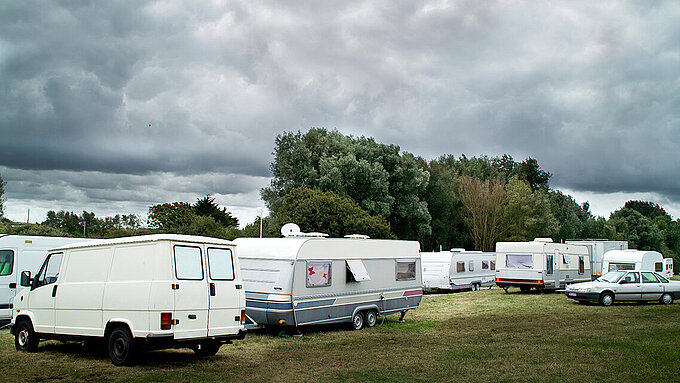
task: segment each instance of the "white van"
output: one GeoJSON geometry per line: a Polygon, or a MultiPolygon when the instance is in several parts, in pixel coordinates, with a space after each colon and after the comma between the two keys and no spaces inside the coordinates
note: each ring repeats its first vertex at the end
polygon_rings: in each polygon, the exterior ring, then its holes
{"type": "Polygon", "coordinates": [[[73,244],[51,250],[37,274],[31,279],[29,271],[22,271],[21,285],[31,288],[20,290],[15,299],[11,329],[15,337],[15,347],[21,351],[36,351],[41,339],[105,341],[112,362],[116,365],[132,364],[137,349],[152,349],[189,347],[200,355],[214,355],[223,344],[245,336],[245,299],[233,242],[213,238],[179,235],[158,234],[73,244]]]}
{"type": "Polygon", "coordinates": [[[9,321],[12,317],[12,307],[14,298],[16,294],[20,271],[25,270],[29,270],[35,273],[44,261],[49,249],[68,244],[78,242],[91,241],[91,239],[60,237],[50,237],[0,234],[0,321],[9,321]]]}

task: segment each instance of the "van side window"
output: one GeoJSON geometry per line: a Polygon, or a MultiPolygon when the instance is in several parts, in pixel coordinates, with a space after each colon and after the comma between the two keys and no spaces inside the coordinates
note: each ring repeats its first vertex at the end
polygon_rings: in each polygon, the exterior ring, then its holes
{"type": "Polygon", "coordinates": [[[306,262],[306,287],[322,287],[331,285],[331,262],[306,262]]]}
{"type": "Polygon", "coordinates": [[[202,262],[201,249],[197,247],[181,246],[174,246],[175,270],[177,279],[192,280],[203,280],[203,267],[202,262]]]}
{"type": "Polygon", "coordinates": [[[12,250],[0,250],[0,276],[6,276],[11,275],[13,271],[13,267],[14,253],[12,250]]]}
{"type": "Polygon", "coordinates": [[[396,281],[413,280],[416,278],[416,267],[415,269],[416,264],[415,260],[396,260],[396,281]]]}
{"type": "Polygon", "coordinates": [[[457,272],[465,272],[465,265],[464,261],[458,261],[456,265],[457,265],[457,272]]]}
{"type": "Polygon", "coordinates": [[[57,281],[60,267],[63,256],[63,253],[57,253],[53,254],[50,254],[43,265],[39,273],[36,277],[35,288],[54,283],[57,281]]]}
{"type": "Polygon", "coordinates": [[[233,280],[234,278],[233,258],[231,249],[209,248],[207,250],[210,279],[216,280],[233,280]]]}

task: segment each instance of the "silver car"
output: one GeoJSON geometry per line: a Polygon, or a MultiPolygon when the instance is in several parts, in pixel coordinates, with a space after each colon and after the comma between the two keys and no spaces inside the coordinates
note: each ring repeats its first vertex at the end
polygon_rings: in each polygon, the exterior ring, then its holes
{"type": "Polygon", "coordinates": [[[680,298],[680,282],[670,281],[656,272],[632,270],[628,271],[611,271],[594,281],[573,284],[568,286],[566,290],[567,297],[583,303],[590,301],[598,302],[604,306],[610,306],[616,301],[658,301],[664,304],[670,304],[676,299],[680,298]]]}

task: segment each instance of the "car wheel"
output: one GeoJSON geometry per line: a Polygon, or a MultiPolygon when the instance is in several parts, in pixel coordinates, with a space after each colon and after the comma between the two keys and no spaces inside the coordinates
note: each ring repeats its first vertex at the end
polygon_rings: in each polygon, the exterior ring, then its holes
{"type": "Polygon", "coordinates": [[[600,304],[606,307],[610,306],[614,303],[614,298],[613,294],[609,292],[606,292],[601,294],[600,299],[600,304]]]}
{"type": "Polygon", "coordinates": [[[364,316],[362,312],[358,311],[352,318],[352,327],[354,330],[358,330],[362,328],[364,325],[364,316]]]}
{"type": "Polygon", "coordinates": [[[667,293],[664,293],[660,299],[660,303],[664,304],[668,304],[666,305],[673,303],[673,297],[671,294],[667,293]]]}
{"type": "Polygon", "coordinates": [[[369,327],[373,327],[376,325],[377,321],[377,312],[374,310],[368,310],[365,315],[366,325],[369,327]]]}
{"type": "Polygon", "coordinates": [[[221,344],[217,342],[207,342],[205,343],[200,343],[193,346],[192,349],[198,356],[213,356],[220,350],[221,344]]]}
{"type": "Polygon", "coordinates": [[[25,320],[20,322],[17,326],[15,330],[15,347],[17,351],[34,352],[38,350],[39,339],[33,328],[31,321],[25,320]]]}
{"type": "Polygon", "coordinates": [[[132,335],[128,329],[123,327],[115,328],[110,335],[108,341],[108,350],[109,356],[113,364],[117,366],[128,365],[132,364],[135,356],[136,348],[132,335]]]}

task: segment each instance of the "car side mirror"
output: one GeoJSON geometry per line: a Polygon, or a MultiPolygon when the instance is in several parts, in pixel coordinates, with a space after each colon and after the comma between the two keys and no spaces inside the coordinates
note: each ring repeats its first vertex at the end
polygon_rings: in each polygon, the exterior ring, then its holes
{"type": "Polygon", "coordinates": [[[22,271],[20,279],[20,285],[23,287],[28,287],[32,285],[32,283],[31,272],[26,270],[27,271],[22,271]]]}

